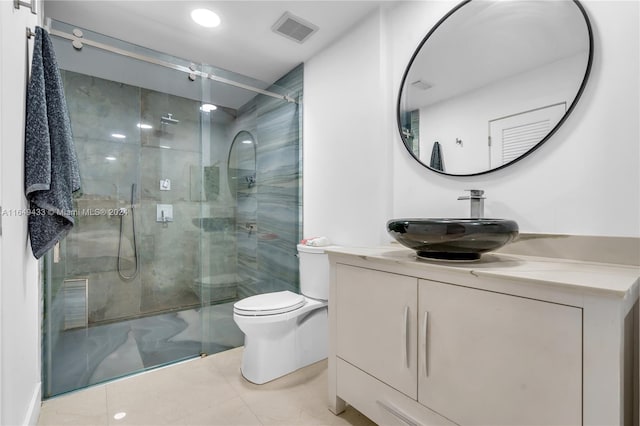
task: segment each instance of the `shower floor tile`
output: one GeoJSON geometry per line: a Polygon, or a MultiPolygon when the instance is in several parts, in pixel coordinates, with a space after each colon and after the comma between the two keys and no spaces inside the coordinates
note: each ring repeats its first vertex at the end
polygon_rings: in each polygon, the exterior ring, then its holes
{"type": "Polygon", "coordinates": [[[130,329],[129,325],[125,323],[116,323],[103,326],[99,326],[85,329],[68,330],[60,334],[56,347],[52,354],[51,369],[49,380],[51,393],[56,394],[80,388],[92,383],[91,378],[97,368],[105,358],[116,351],[127,342],[130,329]]]}
{"type": "Polygon", "coordinates": [[[335,416],[327,409],[327,361],[322,361],[263,385],[255,385],[243,379],[240,373],[240,367],[243,347],[154,370],[45,401],[42,405],[38,425],[117,425],[133,424],[156,425],[321,425],[347,425],[370,426],[375,424],[350,406],[339,416],[335,416]]]}
{"type": "Polygon", "coordinates": [[[170,339],[182,332],[187,328],[188,324],[179,317],[177,313],[170,313],[137,319],[131,321],[131,329],[138,345],[138,349],[144,365],[147,368],[179,360],[199,354],[201,350],[202,345],[199,340],[194,340],[175,342],[170,339]]]}
{"type": "Polygon", "coordinates": [[[68,330],[61,333],[51,357],[51,375],[49,379],[49,388],[45,393],[53,396],[124,376],[150,368],[186,359],[199,355],[203,350],[210,354],[220,352],[243,344],[243,335],[232,320],[232,303],[170,313],[168,313],[82,329],[68,330]],[[211,324],[215,327],[203,334],[203,323],[211,324]]]}
{"type": "Polygon", "coordinates": [[[133,371],[139,371],[145,368],[139,352],[137,344],[133,335],[132,331],[129,331],[127,341],[110,354],[106,356],[102,362],[96,367],[88,383],[99,383],[117,377],[123,376],[133,371]]]}

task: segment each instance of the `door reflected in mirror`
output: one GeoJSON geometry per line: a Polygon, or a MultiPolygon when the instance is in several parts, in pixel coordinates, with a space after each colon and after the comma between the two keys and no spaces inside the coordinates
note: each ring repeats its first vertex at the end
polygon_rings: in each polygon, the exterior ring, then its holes
{"type": "Polygon", "coordinates": [[[574,108],[584,88],[590,71],[593,54],[593,38],[587,15],[579,1],[569,0],[469,0],[458,5],[432,28],[414,54],[404,74],[398,101],[398,124],[402,140],[413,157],[426,167],[443,174],[464,176],[481,174],[502,168],[519,160],[537,148],[555,132],[574,108]]]}

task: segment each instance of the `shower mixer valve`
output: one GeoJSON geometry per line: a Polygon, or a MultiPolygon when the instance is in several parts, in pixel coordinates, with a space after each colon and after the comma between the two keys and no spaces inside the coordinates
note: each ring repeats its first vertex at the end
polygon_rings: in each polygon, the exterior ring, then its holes
{"type": "Polygon", "coordinates": [[[156,221],[165,224],[169,222],[173,222],[173,206],[170,204],[157,204],[157,214],[156,221]]]}

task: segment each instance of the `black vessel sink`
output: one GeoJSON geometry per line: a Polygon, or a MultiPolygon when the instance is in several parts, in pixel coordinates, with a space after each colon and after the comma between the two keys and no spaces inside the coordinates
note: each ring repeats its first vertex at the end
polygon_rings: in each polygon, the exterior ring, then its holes
{"type": "Polygon", "coordinates": [[[387,232],[401,244],[408,248],[415,250],[419,257],[439,259],[458,260],[472,260],[479,259],[482,253],[495,250],[514,240],[518,236],[519,228],[515,221],[502,219],[436,218],[413,218],[409,219],[394,219],[387,222],[387,232]]]}

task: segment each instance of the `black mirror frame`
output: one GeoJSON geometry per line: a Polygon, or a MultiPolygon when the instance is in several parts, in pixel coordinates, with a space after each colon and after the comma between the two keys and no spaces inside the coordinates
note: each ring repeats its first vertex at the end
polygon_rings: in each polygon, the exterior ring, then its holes
{"type": "Polygon", "coordinates": [[[501,166],[484,171],[475,173],[463,174],[453,174],[432,168],[420,160],[411,150],[403,133],[400,109],[403,91],[409,71],[421,49],[433,33],[453,14],[464,6],[473,0],[464,0],[442,17],[427,34],[419,44],[413,54],[406,68],[401,81],[397,99],[396,116],[399,135],[405,148],[416,161],[424,167],[439,174],[450,176],[459,176],[461,177],[482,175],[499,170],[516,163],[529,155],[545,143],[560,127],[566,120],[574,109],[582,95],[590,75],[593,60],[594,50],[594,42],[592,26],[586,11],[579,0],[571,0],[577,7],[584,18],[588,33],[589,41],[589,52],[587,64],[584,76],[582,82],[574,99],[563,116],[547,135],[528,151],[517,158],[501,166]]]}

